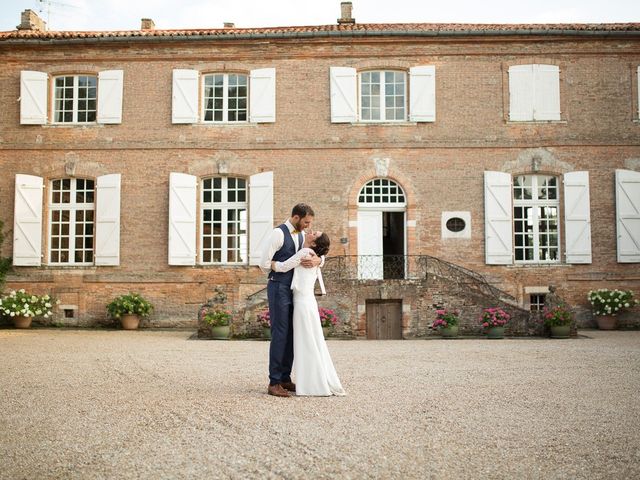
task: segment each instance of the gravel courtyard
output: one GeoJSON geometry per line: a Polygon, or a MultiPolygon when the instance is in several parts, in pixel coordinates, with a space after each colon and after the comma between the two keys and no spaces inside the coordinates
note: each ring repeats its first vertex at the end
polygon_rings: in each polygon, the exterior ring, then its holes
{"type": "Polygon", "coordinates": [[[110,331],[37,329],[23,331],[0,329],[0,479],[59,479],[370,478],[640,478],[640,331],[583,331],[577,340],[509,339],[493,341],[482,339],[391,341],[329,341],[329,348],[348,396],[341,398],[277,398],[266,395],[268,341],[198,341],[187,331],[110,331]]]}

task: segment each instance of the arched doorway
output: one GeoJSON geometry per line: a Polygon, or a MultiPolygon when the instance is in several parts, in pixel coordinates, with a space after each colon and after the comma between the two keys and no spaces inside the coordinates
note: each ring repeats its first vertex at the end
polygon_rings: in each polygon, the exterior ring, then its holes
{"type": "Polygon", "coordinates": [[[357,222],[358,236],[358,278],[363,279],[398,279],[405,278],[406,268],[406,196],[401,186],[392,180],[385,178],[374,178],[363,186],[358,194],[358,218],[357,222]]]}

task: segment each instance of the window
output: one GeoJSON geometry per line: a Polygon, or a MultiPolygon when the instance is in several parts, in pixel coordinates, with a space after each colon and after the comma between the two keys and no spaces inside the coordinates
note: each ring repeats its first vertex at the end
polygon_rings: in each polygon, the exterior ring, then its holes
{"type": "Polygon", "coordinates": [[[546,294],[541,294],[537,293],[539,294],[531,294],[530,297],[530,311],[542,311],[544,307],[546,298],[546,294]]]}
{"type": "Polygon", "coordinates": [[[360,119],[363,121],[402,121],[406,120],[406,76],[404,72],[392,71],[369,71],[360,73],[360,119]]]}
{"type": "Polygon", "coordinates": [[[248,118],[247,113],[247,103],[248,95],[247,76],[240,74],[212,74],[203,76],[204,86],[204,112],[203,117],[205,122],[246,122],[248,118]]]}
{"type": "Polygon", "coordinates": [[[97,77],[93,76],[76,75],[55,78],[54,96],[54,122],[59,123],[88,123],[96,121],[97,89],[97,77]]]}
{"type": "Polygon", "coordinates": [[[276,116],[276,68],[263,68],[251,70],[248,74],[228,73],[201,74],[198,70],[173,69],[172,124],[221,123],[274,123],[276,116]]]}
{"type": "Polygon", "coordinates": [[[93,262],[94,251],[94,181],[86,179],[73,179],[66,178],[51,181],[50,202],[50,264],[89,264],[93,262]]]}
{"type": "Polygon", "coordinates": [[[361,188],[358,198],[358,202],[360,206],[382,205],[392,205],[405,207],[406,202],[405,195],[401,187],[393,181],[385,178],[377,178],[370,181],[361,188]]]}
{"type": "Polygon", "coordinates": [[[509,97],[510,101],[509,116],[510,121],[560,121],[560,94],[559,67],[554,65],[535,65],[518,65],[509,67],[509,97]]]}
{"type": "Polygon", "coordinates": [[[534,176],[515,176],[513,185],[515,248],[515,260],[521,262],[559,262],[559,226],[558,221],[559,215],[558,182],[555,176],[532,175],[534,176]]]}
{"type": "Polygon", "coordinates": [[[247,184],[245,179],[237,178],[216,177],[202,180],[201,211],[201,255],[202,263],[209,264],[217,263],[228,264],[244,264],[248,261],[247,244],[247,184]]]}
{"type": "Polygon", "coordinates": [[[446,228],[450,231],[455,233],[463,231],[466,227],[466,223],[465,222],[462,218],[458,217],[451,217],[453,218],[449,218],[446,222],[446,228]]]}

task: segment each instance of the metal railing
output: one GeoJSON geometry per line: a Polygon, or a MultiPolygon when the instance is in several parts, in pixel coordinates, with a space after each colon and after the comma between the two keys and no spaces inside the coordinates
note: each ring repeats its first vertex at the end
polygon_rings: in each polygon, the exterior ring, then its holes
{"type": "Polygon", "coordinates": [[[345,256],[329,257],[323,268],[323,276],[328,279],[341,280],[405,280],[428,281],[430,277],[439,277],[451,281],[459,287],[484,296],[488,296],[508,302],[515,302],[515,298],[507,293],[489,284],[481,274],[458,265],[427,255],[355,255],[353,256],[345,256]]]}

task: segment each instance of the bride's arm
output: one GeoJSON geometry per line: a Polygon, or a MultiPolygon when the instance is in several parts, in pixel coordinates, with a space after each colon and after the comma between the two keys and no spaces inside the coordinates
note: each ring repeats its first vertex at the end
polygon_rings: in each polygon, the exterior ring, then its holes
{"type": "Polygon", "coordinates": [[[285,261],[281,262],[273,261],[271,262],[272,268],[275,272],[287,272],[299,265],[302,259],[310,255],[315,255],[312,249],[306,248],[301,248],[296,254],[285,261]]]}

